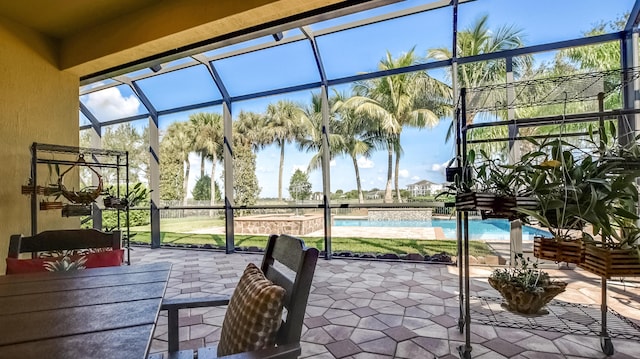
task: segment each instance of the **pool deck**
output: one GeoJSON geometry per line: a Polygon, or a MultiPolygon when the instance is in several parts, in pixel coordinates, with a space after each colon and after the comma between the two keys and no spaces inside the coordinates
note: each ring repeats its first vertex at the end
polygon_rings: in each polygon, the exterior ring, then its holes
{"type": "MultiPolygon", "coordinates": [[[[458,268],[451,265],[334,259],[329,261],[320,258],[314,277],[302,331],[302,359],[458,359],[457,347],[464,342],[464,335],[456,328],[459,316],[458,287],[458,268]]],[[[611,325],[612,332],[632,334],[633,338],[614,337],[615,355],[608,357],[602,353],[597,333],[598,325],[588,334],[575,333],[578,327],[599,320],[571,311],[545,316],[541,319],[567,327],[576,326],[574,331],[543,330],[527,324],[519,328],[508,327],[510,320],[523,320],[519,317],[504,318],[501,325],[482,324],[481,308],[471,314],[472,359],[638,359],[640,351],[639,332],[628,325],[618,327],[611,325]]],[[[171,262],[173,266],[165,298],[191,298],[232,293],[240,275],[248,262],[261,263],[261,255],[238,253],[227,255],[219,251],[172,249],[152,249],[137,246],[132,253],[132,264],[171,262]]],[[[180,311],[180,348],[185,349],[217,345],[226,308],[200,308],[180,311]]],[[[555,299],[562,304],[578,303],[586,305],[597,313],[601,298],[600,279],[580,269],[548,271],[555,278],[569,282],[567,290],[555,299]]],[[[609,306],[635,324],[640,324],[640,280],[632,277],[623,282],[609,281],[609,306]]],[[[487,277],[494,268],[482,266],[471,266],[471,296],[499,298],[499,294],[487,283],[487,277]]],[[[155,329],[151,353],[167,351],[167,314],[162,311],[155,329]]]]}

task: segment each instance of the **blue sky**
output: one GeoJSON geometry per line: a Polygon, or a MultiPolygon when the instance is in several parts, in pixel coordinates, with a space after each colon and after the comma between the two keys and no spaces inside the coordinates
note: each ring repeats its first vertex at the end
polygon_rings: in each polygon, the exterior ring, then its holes
{"type": "MultiPolygon", "coordinates": [[[[395,57],[415,47],[416,54],[424,57],[429,48],[451,46],[451,7],[445,7],[431,12],[319,37],[318,44],[328,77],[337,78],[375,70],[378,62],[388,51],[395,57]]],[[[534,45],[579,37],[599,22],[617,18],[632,8],[633,0],[539,0],[535,1],[513,0],[479,0],[459,6],[459,30],[467,29],[480,15],[489,14],[489,27],[494,30],[503,25],[513,25],[524,31],[526,45],[534,45]]],[[[217,61],[215,66],[232,96],[319,81],[309,42],[303,41],[217,61]]],[[[405,129],[402,134],[403,156],[400,163],[400,185],[403,189],[408,184],[424,179],[439,183],[444,182],[443,165],[454,156],[453,144],[443,141],[451,119],[442,119],[439,125],[431,129],[405,129]]],[[[220,94],[203,65],[143,80],[138,83],[158,110],[221,98],[220,94]]],[[[147,112],[144,107],[125,85],[81,97],[83,102],[102,122],[147,112]]],[[[261,189],[260,197],[276,197],[279,150],[273,145],[257,153],[257,174],[261,189]]],[[[385,151],[378,151],[369,158],[359,158],[363,189],[384,188],[386,181],[387,155],[385,151]]],[[[263,112],[267,105],[282,99],[303,103],[309,103],[312,90],[295,93],[234,103],[231,108],[235,116],[240,110],[263,112]]],[[[354,169],[349,158],[338,158],[331,162],[331,191],[355,189],[354,169]]],[[[298,151],[295,145],[287,145],[285,155],[284,192],[295,169],[305,169],[312,155],[298,151]]],[[[219,106],[160,117],[161,131],[174,121],[186,121],[190,113],[202,111],[221,112],[219,106]]],[[[373,14],[419,5],[426,2],[411,0],[367,12],[373,14]]],[[[322,190],[321,174],[317,171],[310,174],[314,192],[322,190]]],[[[345,19],[336,19],[310,26],[315,30],[341,23],[345,19]]],[[[535,55],[536,62],[547,61],[553,58],[554,53],[535,55]]],[[[436,69],[429,74],[444,81],[446,71],[436,69]]],[[[199,174],[199,161],[194,154],[192,173],[199,174]]],[[[219,53],[248,45],[240,44],[210,52],[219,53]]],[[[264,38],[251,41],[249,45],[272,40],[264,38]]],[[[347,17],[352,20],[363,17],[362,13],[347,17]]],[[[296,35],[300,30],[293,30],[284,36],[296,35]]],[[[350,86],[345,85],[337,88],[340,92],[350,86]]],[[[218,165],[216,177],[223,173],[218,165]]],[[[195,183],[195,175],[191,175],[190,184],[195,183]]]]}

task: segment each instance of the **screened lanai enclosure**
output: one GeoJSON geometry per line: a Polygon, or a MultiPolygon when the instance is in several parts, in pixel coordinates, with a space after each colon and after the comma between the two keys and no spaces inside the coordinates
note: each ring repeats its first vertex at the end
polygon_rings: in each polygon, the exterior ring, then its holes
{"type": "MultiPolygon", "coordinates": [[[[450,185],[444,173],[460,156],[456,143],[456,113],[460,111],[460,90],[495,85],[492,91],[504,93],[478,97],[480,111],[465,116],[466,125],[507,121],[512,126],[487,126],[473,132],[473,140],[493,157],[508,161],[523,144],[513,145],[520,136],[560,133],[565,125],[556,122],[518,127],[518,119],[566,116],[600,111],[637,109],[638,79],[628,77],[638,65],[638,19],[640,3],[632,0],[536,1],[510,1],[506,0],[448,1],[407,0],[399,1],[352,2],[327,13],[310,14],[185,47],[80,79],[80,146],[129,152],[129,188],[139,183],[150,191],[149,199],[132,210],[128,224],[135,241],[157,247],[164,245],[204,246],[233,252],[236,248],[257,246],[252,237],[284,232],[307,239],[330,259],[336,253],[388,253],[389,246],[364,239],[385,239],[395,242],[399,252],[433,256],[423,245],[423,239],[457,240],[453,196],[436,196],[450,185]],[[533,106],[509,106],[510,91],[532,89],[508,84],[547,79],[541,82],[555,88],[557,102],[538,99],[533,106]],[[584,101],[562,101],[562,78],[585,78],[579,85],[590,91],[591,79],[598,78],[598,86],[609,94],[600,109],[591,91],[584,101]],[[482,141],[504,137],[512,141],[482,141]]],[[[472,221],[470,241],[510,241],[508,220],[472,221]]],[[[96,208],[83,225],[110,228],[118,223],[119,211],[96,208]]],[[[636,132],[636,116],[631,111],[611,119],[625,135],[636,132]]],[[[525,227],[523,240],[530,244],[534,235],[545,233],[542,227],[525,227]]],[[[106,186],[125,186],[113,178],[106,186]]],[[[80,179],[91,186],[91,176],[80,179]]]]}

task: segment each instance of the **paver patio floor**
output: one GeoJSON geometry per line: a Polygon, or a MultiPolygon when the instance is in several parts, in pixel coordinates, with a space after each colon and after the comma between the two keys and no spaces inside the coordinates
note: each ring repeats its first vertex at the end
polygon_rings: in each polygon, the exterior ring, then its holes
{"type": "MultiPolygon", "coordinates": [[[[373,359],[392,358],[458,358],[457,347],[465,340],[456,327],[459,315],[458,292],[458,267],[446,265],[335,259],[328,261],[320,258],[315,276],[302,335],[302,358],[369,358],[373,359]]],[[[262,255],[252,254],[225,254],[220,252],[173,249],[152,249],[137,247],[132,251],[132,264],[165,261],[174,263],[165,297],[200,297],[213,294],[231,294],[246,264],[250,262],[259,263],[262,255]]],[[[549,330],[508,328],[471,322],[472,357],[485,359],[502,358],[527,359],[550,358],[604,358],[597,335],[570,334],[549,330]]],[[[180,311],[180,328],[181,348],[195,348],[217,344],[225,310],[221,308],[204,308],[180,311]]],[[[556,298],[559,303],[579,303],[597,306],[600,300],[600,279],[582,270],[550,270],[551,275],[569,282],[567,290],[556,298]]],[[[637,326],[640,322],[640,278],[626,278],[625,282],[609,282],[608,301],[611,308],[631,320],[637,326]]],[[[473,297],[499,297],[498,293],[489,286],[486,279],[493,268],[473,266],[471,270],[471,288],[473,297]]],[[[633,339],[612,339],[616,352],[611,358],[627,359],[640,357],[640,333],[632,327],[633,339]]],[[[162,313],[156,328],[151,352],[166,351],[167,327],[166,313],[162,313]]]]}

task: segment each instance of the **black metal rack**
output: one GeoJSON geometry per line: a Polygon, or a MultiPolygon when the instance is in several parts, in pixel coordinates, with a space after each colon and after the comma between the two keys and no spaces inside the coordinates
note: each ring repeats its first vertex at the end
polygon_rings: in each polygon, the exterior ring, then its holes
{"type": "MultiPolygon", "coordinates": [[[[31,235],[38,234],[38,194],[37,190],[38,178],[38,165],[45,164],[49,166],[54,165],[71,167],[75,166],[110,169],[115,171],[115,180],[118,185],[123,178],[125,185],[125,191],[124,195],[128,197],[129,193],[129,166],[128,151],[123,151],[58,145],[38,143],[34,142],[31,146],[31,174],[30,183],[32,186],[31,201],[31,235]],[[86,159],[81,162],[77,161],[81,157],[86,159]]],[[[120,210],[125,211],[126,227],[125,245],[127,249],[127,263],[130,264],[130,248],[129,209],[128,206],[124,209],[117,209],[117,230],[123,230],[120,218],[120,210]]],[[[117,196],[120,196],[120,186],[116,185],[117,196]]],[[[100,211],[95,202],[92,209],[100,211]]]]}
{"type": "MultiPolygon", "coordinates": [[[[596,122],[602,124],[604,120],[615,119],[622,125],[627,115],[640,114],[640,109],[628,109],[604,110],[605,100],[633,87],[634,82],[640,78],[640,69],[630,69],[588,73],[567,76],[530,80],[472,88],[462,88],[456,112],[456,123],[455,130],[457,167],[462,168],[463,179],[470,173],[464,169],[469,165],[467,156],[468,152],[467,146],[474,143],[509,142],[511,146],[519,139],[524,138],[518,136],[519,128],[573,123],[596,122]],[[562,114],[555,116],[515,119],[514,110],[555,104],[564,105],[562,114]],[[503,138],[469,139],[468,132],[475,129],[496,126],[507,126],[509,135],[503,138]],[[478,123],[467,123],[468,117],[472,118],[482,113],[492,114],[495,118],[512,117],[508,120],[478,123]],[[595,110],[590,112],[566,114],[567,103],[577,103],[586,104],[585,108],[595,110]]],[[[464,359],[471,359],[471,301],[469,267],[469,224],[468,211],[456,211],[457,227],[460,313],[458,323],[458,329],[465,334],[465,343],[458,348],[460,357],[464,359]]],[[[599,332],[602,351],[609,356],[615,353],[607,325],[609,311],[607,305],[607,278],[601,277],[601,298],[599,332]]],[[[511,323],[505,323],[514,316],[494,316],[491,324],[512,327],[511,323]]],[[[584,132],[570,133],[538,136],[538,138],[565,136],[579,136],[588,134],[584,132]]],[[[619,137],[629,136],[629,127],[623,132],[619,127],[619,137]]],[[[591,326],[590,331],[581,333],[597,333],[591,326]]]]}

